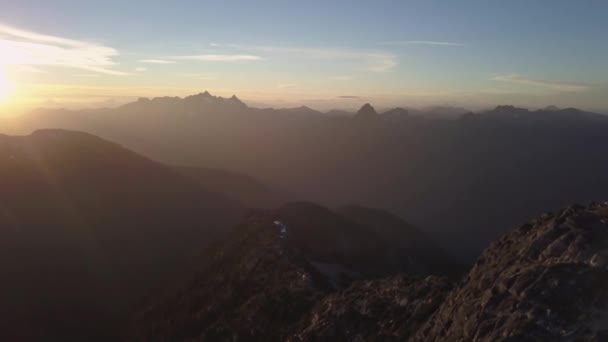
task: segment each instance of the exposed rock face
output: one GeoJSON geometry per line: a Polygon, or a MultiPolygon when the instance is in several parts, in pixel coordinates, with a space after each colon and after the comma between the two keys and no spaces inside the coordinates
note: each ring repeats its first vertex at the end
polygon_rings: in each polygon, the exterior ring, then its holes
{"type": "Polygon", "coordinates": [[[301,341],[404,341],[413,335],[419,327],[423,324],[442,302],[451,287],[450,283],[444,278],[430,276],[423,278],[404,276],[398,276],[386,279],[355,282],[350,288],[330,295],[324,298],[299,322],[291,336],[285,340],[292,342],[301,341]]]}
{"type": "MultiPolygon", "coordinates": [[[[608,336],[608,204],[570,207],[552,215],[548,214],[520,227],[493,243],[482,255],[469,273],[455,289],[445,278],[435,277],[395,276],[383,279],[355,281],[337,288],[330,269],[313,260],[331,257],[325,245],[331,240],[323,232],[330,232],[335,236],[348,226],[348,220],[309,204],[292,204],[274,212],[257,213],[237,229],[234,236],[223,245],[210,252],[204,267],[194,282],[162,304],[150,307],[138,320],[130,340],[191,341],[212,341],[219,340],[250,341],[255,340],[301,342],[306,341],[606,341],[608,336]],[[313,241],[321,241],[321,246],[308,245],[313,241]]],[[[355,255],[342,249],[334,263],[341,262],[342,267],[363,272],[367,266],[355,255]]],[[[358,215],[371,214],[358,208],[358,215]]]]}
{"type": "Polygon", "coordinates": [[[493,243],[478,260],[460,288],[454,290],[428,323],[417,334],[416,341],[607,341],[608,335],[608,204],[598,205],[593,204],[586,207],[574,206],[536,220],[522,226],[493,243]]]}

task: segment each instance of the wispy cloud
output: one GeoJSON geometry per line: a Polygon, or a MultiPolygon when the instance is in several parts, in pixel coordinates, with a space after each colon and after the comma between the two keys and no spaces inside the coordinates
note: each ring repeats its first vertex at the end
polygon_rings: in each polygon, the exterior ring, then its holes
{"type": "Polygon", "coordinates": [[[0,23],[0,65],[21,65],[25,66],[42,65],[75,68],[110,75],[128,75],[129,73],[112,69],[118,64],[112,59],[119,55],[118,51],[111,47],[98,43],[47,35],[17,28],[0,23]]]}
{"type": "Polygon", "coordinates": [[[412,40],[408,40],[406,41],[388,41],[380,43],[382,45],[390,45],[394,46],[405,45],[423,45],[444,46],[464,46],[464,44],[452,42],[432,41],[422,41],[412,40]]]}
{"type": "Polygon", "coordinates": [[[172,59],[183,60],[199,61],[222,62],[245,61],[255,61],[263,59],[259,56],[252,55],[234,54],[203,54],[199,55],[195,55],[179,56],[171,57],[172,59]]]}
{"type": "Polygon", "coordinates": [[[553,81],[534,79],[528,77],[524,75],[516,74],[506,74],[504,75],[497,75],[491,78],[491,80],[503,82],[507,82],[512,83],[529,85],[546,88],[554,90],[561,92],[583,92],[588,90],[591,88],[591,84],[569,82],[553,81]]]}
{"type": "Polygon", "coordinates": [[[284,56],[289,57],[291,61],[296,58],[314,60],[353,61],[362,64],[362,70],[374,72],[388,72],[399,64],[397,56],[391,53],[383,51],[350,49],[330,48],[292,47],[268,46],[253,46],[233,44],[221,45],[221,46],[268,56],[268,59],[284,56]]]}
{"type": "Polygon", "coordinates": [[[358,99],[362,98],[359,96],[345,95],[343,96],[337,96],[337,98],[342,99],[358,99]]]}
{"type": "Polygon", "coordinates": [[[364,64],[363,68],[368,71],[377,72],[385,72],[389,71],[398,65],[397,57],[390,53],[379,51],[370,51],[354,50],[331,48],[290,48],[264,47],[263,50],[270,52],[281,53],[295,55],[302,58],[314,59],[343,60],[353,60],[358,61],[364,64]]]}
{"type": "Polygon", "coordinates": [[[154,64],[173,64],[177,63],[176,61],[159,59],[143,59],[138,61],[141,63],[154,64]]]}
{"type": "Polygon", "coordinates": [[[147,68],[143,67],[136,67],[135,70],[137,72],[143,72],[147,70],[147,68]]]}

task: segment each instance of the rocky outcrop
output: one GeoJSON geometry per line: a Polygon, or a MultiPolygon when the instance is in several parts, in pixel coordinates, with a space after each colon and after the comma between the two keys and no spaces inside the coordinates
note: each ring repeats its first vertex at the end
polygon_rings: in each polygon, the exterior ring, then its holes
{"type": "Polygon", "coordinates": [[[300,321],[286,341],[294,342],[311,341],[403,341],[412,336],[437,308],[441,303],[451,287],[447,279],[433,276],[424,277],[396,276],[389,279],[361,281],[355,283],[348,289],[326,296],[300,321]]]}
{"type": "Polygon", "coordinates": [[[573,206],[553,214],[548,214],[520,227],[496,241],[482,254],[460,287],[452,292],[434,315],[417,334],[415,341],[606,341],[608,337],[608,234],[608,203],[600,205],[594,204],[585,207],[573,206]]]}
{"type": "MultiPolygon", "coordinates": [[[[225,244],[209,252],[202,270],[190,285],[160,304],[152,306],[139,317],[130,341],[208,341],[223,340],[246,341],[255,340],[301,342],[308,341],[606,341],[608,335],[608,204],[569,207],[554,214],[547,214],[516,229],[495,242],[484,253],[456,288],[445,277],[404,275],[372,280],[365,271],[369,266],[357,251],[363,251],[367,245],[361,240],[372,237],[356,231],[364,228],[324,208],[305,203],[295,203],[274,211],[256,213],[241,225],[225,244]],[[331,241],[337,253],[331,254],[331,241]],[[346,232],[352,233],[346,241],[346,232]]],[[[386,234],[404,224],[394,218],[363,208],[352,207],[341,210],[360,224],[372,224],[377,231],[380,224],[387,226],[386,234]]],[[[381,242],[373,239],[371,245],[381,242]]]]}

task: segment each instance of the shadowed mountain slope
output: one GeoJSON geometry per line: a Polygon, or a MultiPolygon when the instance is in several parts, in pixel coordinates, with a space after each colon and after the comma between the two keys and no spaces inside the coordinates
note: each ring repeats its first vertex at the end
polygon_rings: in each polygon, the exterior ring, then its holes
{"type": "MultiPolygon", "coordinates": [[[[236,228],[228,239],[204,253],[197,273],[193,280],[176,292],[150,305],[136,320],[129,339],[142,341],[159,340],[183,341],[188,340],[223,340],[227,339],[281,341],[308,310],[324,296],[349,286],[354,280],[380,277],[407,271],[404,266],[388,262],[387,255],[394,256],[397,252],[392,250],[405,243],[400,241],[383,241],[372,227],[361,225],[325,208],[309,203],[292,203],[272,211],[258,211],[253,213],[236,228]]],[[[420,265],[424,265],[423,260],[417,261],[420,265]]],[[[426,272],[433,272],[428,266],[426,272]]]]}
{"type": "Polygon", "coordinates": [[[223,170],[203,168],[181,167],[174,168],[182,175],[198,182],[202,187],[235,200],[250,208],[274,208],[279,206],[286,201],[286,195],[277,190],[270,187],[246,175],[223,170]]]}
{"type": "Polygon", "coordinates": [[[85,133],[56,130],[43,130],[28,136],[0,136],[0,272],[4,275],[0,290],[3,307],[0,311],[3,325],[0,334],[3,340],[77,340],[90,339],[108,340],[117,319],[127,314],[132,306],[144,296],[182,273],[192,253],[224,234],[225,228],[237,220],[242,210],[240,205],[203,188],[197,183],[182,177],[173,170],[114,144],[85,133]]]}

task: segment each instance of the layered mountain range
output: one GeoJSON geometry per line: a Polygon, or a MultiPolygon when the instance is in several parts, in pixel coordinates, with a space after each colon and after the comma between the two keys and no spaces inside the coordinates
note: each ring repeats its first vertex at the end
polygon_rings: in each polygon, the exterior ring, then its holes
{"type": "Polygon", "coordinates": [[[54,127],[86,131],[116,142],[167,164],[228,171],[248,175],[264,183],[271,191],[331,207],[352,203],[386,209],[408,220],[428,233],[445,248],[470,263],[488,243],[516,224],[538,213],[574,203],[603,198],[608,190],[608,162],[604,156],[608,145],[608,116],[572,109],[549,107],[539,110],[530,110],[509,106],[500,106],[492,110],[471,113],[461,108],[439,107],[424,109],[398,108],[381,112],[366,104],[358,113],[321,113],[306,107],[287,109],[262,109],[249,107],[236,97],[227,98],[217,97],[207,92],[184,98],[166,98],[143,99],[117,108],[79,111],[57,110],[39,110],[21,118],[22,129],[28,133],[34,129],[54,127]]]}
{"type": "Polygon", "coordinates": [[[369,104],[351,117],[332,117],[304,108],[286,110],[250,109],[235,97],[223,100],[207,93],[189,98],[144,99],[117,109],[78,112],[62,111],[33,113],[38,125],[73,126],[118,137],[120,145],[87,133],[49,128],[22,136],[0,135],[0,299],[0,339],[10,341],[523,341],[604,341],[608,334],[608,203],[575,204],[517,226],[508,222],[524,222],[550,206],[558,209],[562,202],[583,202],[607,196],[608,184],[602,172],[607,171],[605,118],[597,114],[551,108],[533,112],[506,106],[485,113],[467,114],[456,120],[418,117],[401,108],[380,114],[369,104]],[[469,247],[493,239],[469,266],[454,251],[476,252],[469,247]],[[153,160],[126,147],[133,145],[152,152],[153,160]],[[265,176],[276,175],[279,181],[268,182],[265,176]],[[417,223],[443,223],[437,227],[417,223]]]}

